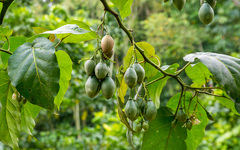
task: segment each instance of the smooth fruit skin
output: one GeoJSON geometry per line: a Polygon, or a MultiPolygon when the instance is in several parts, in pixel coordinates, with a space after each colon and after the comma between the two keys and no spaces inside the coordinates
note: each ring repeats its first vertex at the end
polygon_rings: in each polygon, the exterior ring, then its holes
{"type": "Polygon", "coordinates": [[[107,53],[111,52],[114,46],[114,42],[113,38],[109,35],[107,35],[103,37],[101,43],[101,47],[103,51],[103,52],[107,54],[107,53]]]}
{"type": "Polygon", "coordinates": [[[126,116],[131,120],[134,121],[136,114],[137,116],[138,111],[137,108],[138,110],[136,103],[131,99],[129,99],[126,104],[125,106],[125,110],[124,108],[126,116]]]}
{"type": "Polygon", "coordinates": [[[108,72],[108,68],[106,64],[107,63],[101,62],[100,62],[96,65],[95,69],[95,73],[96,77],[100,80],[105,78],[106,77],[108,72]]]}
{"type": "Polygon", "coordinates": [[[142,126],[145,131],[147,131],[149,128],[149,126],[147,122],[144,122],[142,126]]]}
{"type": "Polygon", "coordinates": [[[143,67],[138,63],[134,63],[133,66],[134,70],[136,71],[138,79],[137,77],[137,83],[142,83],[143,79],[144,81],[145,75],[145,71],[143,67]]]}
{"type": "Polygon", "coordinates": [[[201,7],[199,11],[199,18],[204,24],[208,24],[211,23],[214,17],[214,12],[212,8],[208,3],[204,3],[201,7]]]}
{"type": "Polygon", "coordinates": [[[213,8],[215,8],[217,1],[215,0],[206,0],[209,5],[213,8]]]}
{"type": "Polygon", "coordinates": [[[154,103],[152,102],[154,101],[149,100],[151,101],[148,101],[144,111],[144,117],[149,121],[151,121],[155,119],[157,112],[157,110],[154,103]]]}
{"type": "Polygon", "coordinates": [[[140,97],[144,97],[145,95],[145,90],[143,86],[143,84],[141,84],[138,88],[137,92],[140,97]]]}
{"type": "Polygon", "coordinates": [[[191,130],[192,126],[192,123],[190,119],[187,119],[186,124],[187,129],[190,130],[191,130]]]}
{"type": "Polygon", "coordinates": [[[131,67],[129,67],[126,71],[124,75],[124,79],[126,84],[127,84],[129,88],[133,88],[137,83],[137,75],[135,70],[131,67]]]}
{"type": "Polygon", "coordinates": [[[184,111],[183,108],[180,108],[177,115],[178,120],[183,123],[184,122],[187,120],[187,115],[184,111]]]}
{"type": "Polygon", "coordinates": [[[104,53],[103,51],[102,55],[104,60],[107,60],[108,58],[111,58],[113,55],[114,52],[113,52],[113,50],[110,51],[109,53],[104,53]],[[106,55],[108,58],[105,57],[105,55],[106,55]],[[104,53],[104,54],[103,53],[104,53]],[[105,54],[105,55],[104,55],[105,54]]]}
{"type": "Polygon", "coordinates": [[[87,81],[85,85],[85,89],[86,93],[90,98],[94,98],[100,91],[100,87],[101,88],[99,80],[93,75],[91,76],[87,79],[87,81]]]}
{"type": "Polygon", "coordinates": [[[101,88],[103,96],[107,99],[109,99],[114,95],[115,89],[116,87],[114,82],[111,77],[107,77],[102,81],[101,86],[101,88]]]}
{"type": "Polygon", "coordinates": [[[85,71],[88,75],[88,76],[92,75],[92,74],[94,70],[96,65],[94,60],[87,60],[84,65],[85,71]]]}
{"type": "Polygon", "coordinates": [[[181,11],[186,2],[186,0],[173,0],[173,3],[176,8],[180,11],[181,11]]]}
{"type": "Polygon", "coordinates": [[[175,118],[171,123],[171,127],[174,128],[177,126],[177,120],[175,118]]]}
{"type": "Polygon", "coordinates": [[[135,130],[137,131],[135,132],[140,132],[142,129],[142,123],[138,123],[135,130]]]}

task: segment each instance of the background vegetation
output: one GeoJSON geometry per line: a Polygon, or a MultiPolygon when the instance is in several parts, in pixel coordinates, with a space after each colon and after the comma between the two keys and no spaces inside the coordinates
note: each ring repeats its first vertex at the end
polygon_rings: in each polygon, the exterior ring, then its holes
{"type": "MultiPolygon", "coordinates": [[[[78,44],[61,44],[58,48],[66,51],[70,56],[73,62],[73,68],[71,84],[69,88],[59,112],[52,113],[47,111],[41,111],[36,120],[36,125],[33,137],[22,133],[20,140],[20,149],[79,149],[93,150],[113,149],[130,149],[125,136],[126,128],[123,124],[121,124],[116,111],[116,98],[106,101],[100,93],[96,98],[92,99],[88,98],[84,91],[84,87],[87,77],[83,70],[83,63],[77,64],[80,59],[90,57],[96,46],[96,41],[91,41],[78,44]]],[[[219,0],[214,10],[215,14],[215,18],[213,22],[207,26],[201,23],[198,17],[198,12],[200,5],[198,1],[187,1],[187,3],[181,12],[175,9],[171,2],[164,4],[162,0],[138,0],[133,2],[132,10],[132,14],[124,20],[124,24],[129,28],[134,29],[133,33],[136,41],[145,41],[152,44],[156,48],[156,53],[160,56],[162,65],[167,64],[172,64],[177,62],[183,66],[184,64],[182,57],[192,52],[205,51],[223,53],[239,58],[240,42],[240,0],[235,0],[227,1],[223,0],[219,0]]],[[[20,0],[14,2],[11,6],[5,18],[3,26],[8,26],[14,30],[14,36],[21,36],[32,37],[34,33],[31,27],[37,27],[39,26],[50,29],[55,29],[60,26],[71,20],[78,20],[83,21],[90,25],[95,31],[100,21],[103,8],[99,0],[93,0],[89,1],[81,0],[55,0],[51,2],[48,0],[34,0],[30,1],[26,0],[20,0]]],[[[211,149],[218,150],[223,150],[227,149],[236,150],[240,149],[240,121],[239,116],[235,116],[229,109],[222,107],[220,103],[214,100],[212,97],[202,96],[203,103],[216,120],[209,122],[204,139],[198,148],[200,150],[206,150],[211,149]]],[[[130,45],[125,34],[117,27],[117,23],[111,15],[107,14],[106,22],[110,33],[115,40],[114,57],[115,63],[113,68],[113,77],[116,71],[114,69],[122,64],[123,58],[130,45]]],[[[181,88],[172,80],[168,80],[173,83],[164,88],[161,98],[161,105],[165,105],[174,92],[181,88]]],[[[134,142],[138,149],[140,149],[142,134],[134,136],[134,142]]],[[[10,149],[0,143],[4,148],[10,149]]],[[[0,69],[2,64],[0,59],[0,69]]]]}

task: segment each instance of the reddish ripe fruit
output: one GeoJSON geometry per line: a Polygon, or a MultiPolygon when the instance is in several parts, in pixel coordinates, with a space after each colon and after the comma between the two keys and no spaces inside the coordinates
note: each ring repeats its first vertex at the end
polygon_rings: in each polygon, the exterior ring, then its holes
{"type": "Polygon", "coordinates": [[[108,58],[111,58],[113,56],[113,50],[110,51],[109,53],[104,53],[104,54],[102,53],[102,55],[104,60],[107,60],[107,58],[105,56],[106,55],[108,58]],[[106,54],[104,55],[104,54],[106,54]]]}
{"type": "Polygon", "coordinates": [[[107,54],[111,52],[114,46],[114,42],[113,38],[109,35],[107,35],[103,37],[101,43],[101,47],[104,53],[107,54]]]}

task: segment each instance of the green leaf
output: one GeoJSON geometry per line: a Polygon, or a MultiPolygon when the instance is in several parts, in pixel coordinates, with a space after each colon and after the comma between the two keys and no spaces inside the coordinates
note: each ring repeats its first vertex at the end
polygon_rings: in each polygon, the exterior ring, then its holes
{"type": "MultiPolygon", "coordinates": [[[[207,117],[207,115],[204,109],[198,104],[196,108],[196,109],[195,113],[194,112],[194,110],[196,104],[197,104],[197,100],[198,99],[194,98],[191,103],[190,110],[190,114],[195,114],[195,115],[196,119],[198,119],[200,122],[201,123],[197,125],[193,125],[192,129],[187,131],[187,139],[185,140],[187,144],[187,149],[190,150],[196,149],[197,147],[201,142],[204,137],[205,129],[206,126],[208,122],[207,117]]],[[[175,95],[168,101],[167,106],[167,107],[171,108],[175,112],[179,101],[180,95],[180,93],[179,93],[175,95]]],[[[189,105],[190,100],[192,97],[192,93],[188,92],[186,92],[183,96],[182,98],[183,106],[187,106],[186,107],[187,110],[189,105]]]]}
{"type": "Polygon", "coordinates": [[[34,105],[29,102],[28,102],[24,105],[23,106],[21,110],[21,131],[26,133],[30,135],[32,135],[33,129],[35,125],[35,121],[34,120],[40,111],[40,107],[36,105],[34,105]]]}
{"type": "Polygon", "coordinates": [[[178,124],[177,127],[171,130],[171,122],[173,121],[174,117],[173,113],[166,107],[160,107],[157,114],[156,118],[152,121],[150,122],[148,131],[144,133],[143,139],[142,150],[166,150],[164,149],[171,150],[183,150],[187,149],[187,145],[186,145],[185,141],[187,137],[187,133],[186,128],[182,128],[182,124],[178,124]]]}
{"type": "MultiPolygon", "coordinates": [[[[160,65],[160,61],[158,56],[155,53],[155,49],[149,43],[143,42],[138,42],[140,43],[136,43],[140,48],[144,50],[145,55],[152,61],[158,65],[160,65]]],[[[124,58],[123,62],[124,66],[124,73],[131,64],[131,63],[135,62],[133,61],[133,57],[135,57],[134,53],[133,46],[131,46],[128,51],[125,57],[124,58]]],[[[146,73],[145,76],[149,78],[155,76],[157,74],[158,70],[149,64],[145,62],[143,65],[143,63],[141,64],[144,68],[146,73]]],[[[138,62],[144,61],[144,59],[140,53],[136,50],[137,54],[137,58],[138,62]]]]}
{"type": "Polygon", "coordinates": [[[6,72],[1,71],[0,74],[0,100],[2,107],[2,109],[0,115],[0,141],[7,145],[11,146],[12,148],[17,149],[18,147],[19,138],[20,132],[20,108],[19,104],[16,99],[13,99],[13,87],[12,87],[7,74],[6,72]]]}
{"type": "Polygon", "coordinates": [[[117,72],[116,76],[117,90],[118,96],[121,100],[123,104],[124,102],[124,98],[127,92],[127,87],[128,89],[127,85],[124,80],[124,74],[122,73],[123,69],[122,71],[123,68],[121,67],[123,66],[119,67],[118,74],[117,72]]]}
{"type": "Polygon", "coordinates": [[[52,31],[48,31],[41,33],[44,34],[56,34],[58,38],[63,40],[63,42],[68,43],[78,43],[84,41],[92,40],[97,38],[97,34],[93,31],[92,31],[88,25],[80,21],[72,21],[67,24],[56,29],[52,31]]]}
{"type": "Polygon", "coordinates": [[[228,108],[234,113],[237,115],[240,115],[239,112],[240,114],[240,110],[235,107],[234,101],[230,98],[228,97],[226,93],[221,90],[216,90],[213,92],[217,95],[223,95],[227,97],[219,97],[215,96],[214,98],[219,101],[222,105],[228,108]]]}
{"type": "Polygon", "coordinates": [[[57,106],[59,110],[60,107],[60,103],[61,105],[64,96],[67,91],[69,85],[69,81],[71,80],[72,67],[72,63],[71,59],[67,53],[61,50],[59,50],[56,54],[58,62],[58,63],[60,70],[60,82],[59,80],[60,89],[57,95],[54,100],[54,102],[57,106]]]}
{"type": "Polygon", "coordinates": [[[225,89],[227,93],[236,103],[240,103],[240,59],[239,59],[229,56],[221,54],[212,53],[208,52],[204,53],[203,52],[199,52],[199,53],[190,54],[184,57],[185,62],[186,61],[193,62],[197,57],[203,64],[207,66],[209,70],[212,74],[214,78],[213,79],[218,83],[225,89]]]}
{"type": "Polygon", "coordinates": [[[208,69],[205,65],[201,63],[196,63],[198,64],[189,65],[185,70],[185,71],[188,76],[193,82],[193,83],[197,84],[201,86],[204,84],[206,84],[207,80],[209,80],[211,75],[211,74],[208,69]]]}
{"type": "Polygon", "coordinates": [[[53,44],[46,38],[41,37],[34,40],[33,43],[26,43],[19,47],[13,54],[9,59],[9,76],[12,83],[17,89],[20,93],[22,95],[32,103],[40,106],[49,110],[53,110],[54,106],[54,98],[57,94],[59,90],[59,84],[60,72],[55,53],[55,48],[53,44]]]}
{"type": "MultiPolygon", "coordinates": [[[[21,45],[25,43],[27,38],[22,36],[19,36],[15,37],[11,37],[9,38],[10,46],[10,51],[13,52],[21,45]]],[[[2,52],[1,54],[1,58],[3,63],[3,67],[6,68],[7,68],[8,64],[8,60],[11,55],[7,54],[2,52]]],[[[8,44],[7,42],[3,45],[3,49],[7,49],[6,50],[8,49],[8,44]]]]}
{"type": "Polygon", "coordinates": [[[11,30],[8,26],[6,27],[1,27],[0,25],[0,40],[5,41],[6,41],[6,37],[5,39],[6,36],[8,38],[11,34],[12,36],[13,30],[11,30]]]}
{"type": "MultiPolygon", "coordinates": [[[[34,31],[36,34],[40,34],[46,31],[48,31],[50,30],[42,27],[32,27],[34,31]]],[[[48,38],[52,43],[55,39],[55,36],[56,35],[52,34],[48,36],[48,38]]]]}
{"type": "MultiPolygon", "coordinates": [[[[162,90],[165,86],[167,82],[167,80],[171,77],[165,77],[165,78],[151,84],[147,86],[147,88],[149,92],[149,94],[157,109],[160,107],[160,96],[162,92],[162,90]]],[[[161,68],[165,71],[169,73],[176,73],[177,71],[177,69],[179,66],[180,65],[175,63],[170,66],[162,66],[161,68]]],[[[159,72],[155,75],[155,76],[149,79],[148,82],[150,82],[161,77],[163,77],[163,74],[159,72]]]]}
{"type": "Polygon", "coordinates": [[[112,3],[119,9],[122,20],[123,19],[130,15],[131,13],[131,7],[133,0],[111,0],[112,3]]]}

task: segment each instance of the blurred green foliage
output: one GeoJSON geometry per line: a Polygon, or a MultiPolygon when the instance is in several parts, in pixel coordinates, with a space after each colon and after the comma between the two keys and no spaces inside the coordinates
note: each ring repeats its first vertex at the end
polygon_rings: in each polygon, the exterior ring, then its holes
{"type": "MultiPolygon", "coordinates": [[[[70,56],[73,62],[73,66],[72,79],[69,88],[59,112],[52,113],[45,111],[41,111],[36,121],[36,125],[33,137],[22,134],[20,140],[20,149],[85,149],[89,150],[110,149],[130,149],[125,136],[126,128],[119,120],[116,110],[116,98],[106,101],[101,94],[93,99],[88,98],[84,90],[84,86],[87,76],[83,70],[83,63],[78,64],[78,61],[83,58],[90,58],[96,46],[96,41],[91,41],[78,44],[60,44],[58,48],[67,52],[70,56]],[[75,119],[78,113],[80,114],[79,119],[75,119]]],[[[198,10],[200,6],[199,1],[188,1],[181,13],[176,10],[171,1],[165,4],[162,0],[149,1],[145,0],[133,1],[132,14],[123,21],[127,27],[134,30],[133,34],[137,42],[145,41],[153,45],[160,58],[163,65],[178,62],[182,67],[184,64],[182,57],[190,53],[200,51],[208,51],[227,54],[240,58],[240,25],[239,21],[240,15],[240,0],[231,1],[219,0],[215,8],[215,19],[210,25],[206,26],[199,21],[198,16],[198,10]]],[[[78,20],[83,21],[90,25],[93,29],[96,29],[103,13],[103,8],[98,0],[84,1],[86,0],[55,0],[51,2],[48,0],[37,1],[19,0],[12,4],[5,17],[3,26],[8,26],[15,31],[13,35],[31,37],[34,33],[31,27],[42,27],[50,29],[54,29],[72,20],[78,20]]],[[[229,109],[225,108],[212,98],[213,97],[205,96],[201,98],[205,107],[211,112],[216,121],[209,123],[206,129],[206,134],[201,144],[197,149],[202,150],[207,150],[211,149],[218,150],[236,150],[240,149],[240,121],[239,116],[235,116],[229,109]]],[[[118,27],[117,23],[111,15],[107,13],[106,20],[109,32],[115,40],[115,69],[112,70],[114,75],[116,68],[122,64],[123,58],[130,45],[126,36],[118,27]]],[[[173,94],[180,89],[171,79],[163,90],[161,97],[161,105],[166,105],[166,103],[173,94]]],[[[134,142],[137,148],[140,149],[142,134],[134,136],[134,142]]],[[[184,77],[184,80],[188,81],[190,80],[184,77]]],[[[0,60],[0,69],[2,65],[0,60]]]]}

